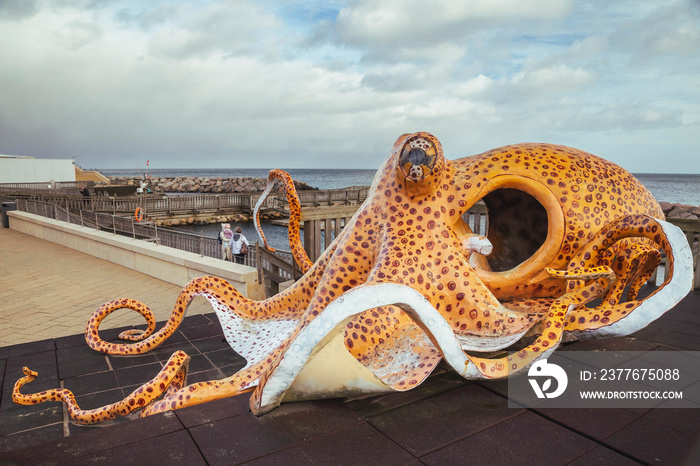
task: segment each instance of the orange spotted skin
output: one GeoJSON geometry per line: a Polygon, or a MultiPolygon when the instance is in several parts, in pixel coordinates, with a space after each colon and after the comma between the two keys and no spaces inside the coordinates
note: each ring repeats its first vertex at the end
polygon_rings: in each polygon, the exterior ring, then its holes
{"type": "MultiPolygon", "coordinates": [[[[675,267],[670,247],[660,222],[664,215],[653,197],[634,177],[619,166],[577,149],[547,144],[519,144],[452,161],[445,159],[440,142],[427,132],[401,135],[378,172],[365,202],[315,264],[310,262],[299,237],[300,206],[290,176],[274,169],[268,178],[283,180],[290,206],[290,245],[305,275],[286,291],[261,302],[246,299],[225,281],[213,276],[194,279],[181,292],[168,323],[156,333],[152,312],[140,302],[124,298],[101,306],[92,316],[85,331],[88,344],[97,351],[126,355],[147,352],[165,341],[178,326],[194,296],[205,296],[214,306],[228,340],[233,341],[239,319],[246,325],[291,323],[287,333],[275,340],[275,331],[260,334],[262,342],[271,342],[263,357],[250,357],[248,366],[229,378],[160,391],[161,400],[140,399],[146,415],[235,395],[253,389],[251,408],[255,414],[264,412],[261,393],[297,337],[328,305],[357,287],[385,283],[403,284],[419,292],[444,319],[458,340],[513,341],[528,332],[537,338],[526,348],[507,357],[492,359],[480,357],[463,342],[467,362],[481,377],[498,378],[523,369],[559,345],[567,335],[584,335],[623,320],[644,301],[636,300],[640,288],[658,265],[661,250],[667,253],[671,273],[675,267]],[[97,328],[104,317],[121,307],[136,310],[146,318],[149,329],[121,335],[133,343],[117,344],[100,340],[97,328]],[[481,199],[489,208],[488,240],[472,232],[463,215],[481,199]],[[585,306],[600,297],[603,302],[595,307],[585,306]]],[[[347,322],[344,329],[344,345],[353,357],[383,383],[396,390],[407,390],[421,383],[440,362],[442,355],[423,329],[397,306],[383,306],[363,312],[347,322]]],[[[63,400],[70,404],[69,397],[61,393],[20,395],[20,380],[13,393],[19,400],[63,400]]],[[[122,414],[122,408],[106,407],[97,415],[75,414],[88,423],[122,414]]]]}
{"type": "MultiPolygon", "coordinates": [[[[544,144],[522,144],[495,149],[482,154],[457,160],[453,165],[461,174],[455,182],[454,200],[460,205],[470,205],[494,190],[513,187],[527,191],[536,196],[548,211],[550,227],[549,233],[555,241],[550,242],[545,261],[539,263],[554,268],[564,268],[580,248],[587,243],[606,225],[616,219],[631,214],[642,214],[659,219],[665,218],[660,207],[648,190],[626,171],[617,165],[582,151],[568,147],[544,144]]],[[[505,299],[537,295],[554,296],[561,294],[560,282],[550,279],[540,270],[539,280],[526,287],[522,282],[509,280],[507,274],[484,274],[484,279],[500,298],[505,299]]],[[[521,264],[518,269],[527,268],[529,264],[521,264]]],[[[463,210],[458,208],[454,211],[458,213],[463,210]]]]}
{"type": "Polygon", "coordinates": [[[74,422],[80,424],[94,424],[126,415],[149,405],[161,395],[174,393],[184,386],[187,368],[190,358],[183,351],[177,351],[169,359],[159,374],[150,381],[135,390],[122,401],[96,409],[88,410],[81,410],[76,402],[75,397],[69,389],[53,389],[34,394],[24,395],[19,392],[21,388],[35,379],[38,374],[25,367],[23,371],[26,376],[16,381],[12,394],[14,403],[25,405],[30,405],[42,403],[48,401],[63,401],[66,405],[69,415],[74,422]]]}

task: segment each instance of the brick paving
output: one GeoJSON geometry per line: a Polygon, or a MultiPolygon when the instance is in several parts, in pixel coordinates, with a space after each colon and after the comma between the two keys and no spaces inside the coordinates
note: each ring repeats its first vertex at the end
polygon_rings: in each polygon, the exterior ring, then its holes
{"type": "MultiPolygon", "coordinates": [[[[149,354],[128,358],[95,353],[85,346],[81,328],[66,336],[37,337],[29,342],[0,347],[0,464],[256,464],[377,464],[388,465],[497,464],[550,465],[627,464],[700,464],[700,426],[697,408],[623,409],[508,408],[507,381],[466,382],[442,364],[425,383],[411,391],[348,402],[334,400],[288,403],[259,418],[250,413],[247,394],[140,419],[122,418],[96,428],[70,424],[60,402],[21,407],[11,402],[10,391],[24,364],[40,372],[39,377],[22,391],[28,393],[61,385],[74,391],[81,408],[94,408],[119,400],[154,376],[171,353],[181,348],[191,356],[189,383],[220,378],[235,373],[245,361],[228,347],[214,314],[190,315],[166,344],[149,354]]],[[[696,291],[651,325],[629,337],[575,342],[561,346],[560,351],[636,351],[645,353],[661,351],[700,351],[700,293],[696,291]]],[[[44,306],[41,314],[34,314],[32,324],[50,333],[79,300],[75,298],[81,288],[55,269],[41,285],[52,292],[54,306],[44,306]],[[46,325],[44,318],[56,323],[46,325]]],[[[164,300],[167,309],[179,290],[127,274],[112,271],[112,279],[99,282],[152,304],[164,300]]],[[[22,269],[34,241],[0,229],[0,243],[12,242],[1,250],[27,248],[19,263],[3,261],[3,269],[22,269]]],[[[22,312],[37,306],[30,290],[20,298],[4,289],[2,297],[12,303],[13,312],[22,312]]],[[[72,255],[90,263],[82,254],[65,249],[62,259],[67,263],[72,255]]],[[[104,331],[103,338],[114,340],[120,328],[104,331]]],[[[25,270],[25,277],[40,277],[25,270]]],[[[700,378],[698,366],[691,368],[700,378]]],[[[81,299],[91,300],[89,293],[81,299]]]]}
{"type": "MultiPolygon", "coordinates": [[[[151,277],[116,264],[111,263],[60,245],[5,228],[0,228],[0,347],[77,334],[83,332],[90,315],[102,304],[118,298],[131,298],[139,300],[149,306],[159,320],[165,320],[170,314],[181,287],[151,277]]],[[[114,313],[103,321],[101,329],[143,324],[144,320],[138,313],[128,310],[121,310],[114,313]]],[[[193,315],[213,312],[205,298],[198,297],[193,300],[187,315],[193,315]]]]}

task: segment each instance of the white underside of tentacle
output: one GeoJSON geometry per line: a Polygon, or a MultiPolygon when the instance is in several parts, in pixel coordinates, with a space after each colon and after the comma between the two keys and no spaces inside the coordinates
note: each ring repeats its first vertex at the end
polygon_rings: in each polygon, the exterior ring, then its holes
{"type": "Polygon", "coordinates": [[[276,182],[276,179],[269,179],[265,189],[261,195],[258,199],[254,208],[253,217],[254,222],[254,226],[259,237],[261,242],[266,243],[260,234],[261,230],[261,227],[258,222],[258,213],[264,202],[267,198],[274,187],[276,182]]]}
{"type": "Polygon", "coordinates": [[[520,340],[530,329],[529,327],[516,334],[497,337],[481,336],[471,335],[455,334],[455,338],[459,341],[461,348],[466,351],[477,351],[484,352],[501,350],[510,346],[520,340]]]}
{"type": "Polygon", "coordinates": [[[466,356],[450,325],[438,311],[419,292],[405,285],[384,283],[360,286],[349,291],[328,305],[322,314],[317,317],[299,332],[278,366],[269,376],[261,394],[260,412],[264,413],[279,405],[287,390],[302,370],[312,354],[327,335],[341,330],[354,317],[362,312],[382,306],[395,305],[408,314],[429,335],[440,351],[448,364],[463,377],[469,379],[481,379],[485,377],[466,356]]]}

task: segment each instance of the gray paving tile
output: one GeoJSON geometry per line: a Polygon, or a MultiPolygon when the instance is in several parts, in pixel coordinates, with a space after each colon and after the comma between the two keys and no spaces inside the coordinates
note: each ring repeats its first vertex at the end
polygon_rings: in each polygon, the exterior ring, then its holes
{"type": "Polygon", "coordinates": [[[517,464],[522,465],[565,464],[578,458],[596,447],[596,443],[565,428],[529,412],[523,412],[517,416],[451,444],[443,447],[420,458],[426,465],[437,465],[450,464],[458,457],[461,464],[517,464]]]}

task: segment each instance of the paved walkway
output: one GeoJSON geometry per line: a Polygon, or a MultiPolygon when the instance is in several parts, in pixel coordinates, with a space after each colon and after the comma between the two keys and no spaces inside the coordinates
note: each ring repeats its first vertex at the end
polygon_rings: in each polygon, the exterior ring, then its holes
{"type": "MultiPolygon", "coordinates": [[[[139,300],[148,305],[156,316],[157,321],[167,320],[182,288],[81,252],[5,228],[0,228],[0,347],[82,333],[92,312],[101,305],[114,299],[127,297],[139,300]]],[[[104,320],[101,329],[143,324],[144,320],[137,312],[120,309],[104,320]]],[[[196,297],[188,311],[188,315],[209,313],[213,310],[204,298],[196,297]]]]}
{"type": "MultiPolygon", "coordinates": [[[[180,288],[77,252],[6,229],[0,229],[0,442],[0,464],[238,464],[362,464],[407,465],[479,464],[568,465],[609,464],[621,465],[700,464],[700,426],[697,408],[627,408],[623,407],[567,409],[509,407],[507,393],[510,380],[465,381],[441,364],[428,380],[413,390],[355,401],[324,400],[284,404],[263,417],[254,417],[248,407],[249,393],[140,419],[120,418],[95,428],[71,424],[62,403],[49,402],[32,406],[15,405],[11,398],[12,388],[24,365],[38,371],[40,376],[22,391],[26,394],[61,386],[72,391],[82,409],[91,409],[117,402],[157,374],[173,351],[184,350],[190,357],[188,383],[204,382],[230,376],[246,364],[227,344],[221,328],[206,301],[194,302],[192,311],[208,313],[188,317],[164,345],[147,354],[131,357],[109,356],[89,350],[81,334],[89,314],[102,303],[123,295],[145,301],[156,311],[159,321],[166,318],[180,288]]],[[[700,351],[700,292],[692,292],[674,308],[646,328],[628,337],[581,341],[563,345],[554,354],[566,358],[577,352],[627,352],[630,367],[646,367],[660,355],[675,351],[695,359],[700,351]]],[[[700,364],[687,358],[680,365],[685,401],[700,404],[700,364]]],[[[115,326],[141,323],[140,316],[123,310],[115,326]]],[[[635,383],[635,389],[669,388],[635,383]]],[[[106,340],[116,339],[117,329],[105,332],[106,340]]]]}

